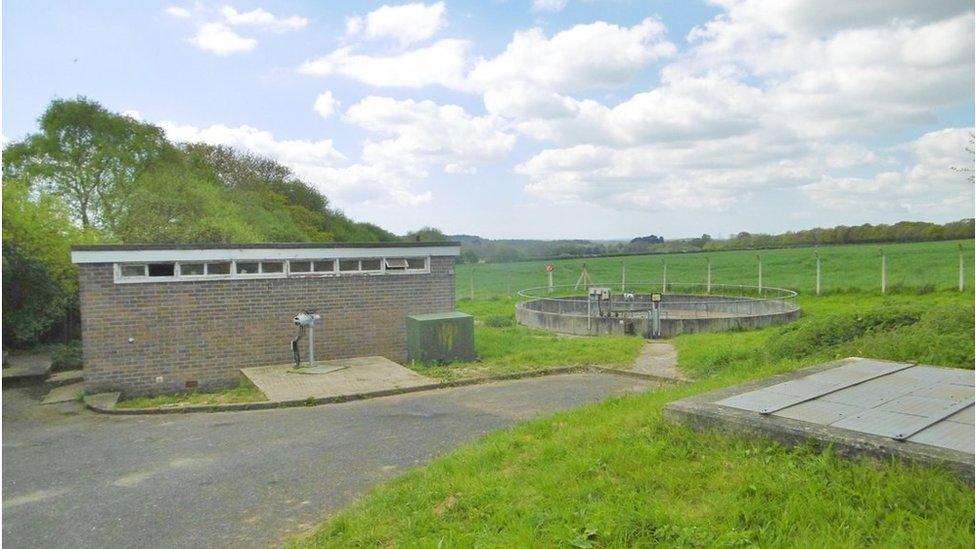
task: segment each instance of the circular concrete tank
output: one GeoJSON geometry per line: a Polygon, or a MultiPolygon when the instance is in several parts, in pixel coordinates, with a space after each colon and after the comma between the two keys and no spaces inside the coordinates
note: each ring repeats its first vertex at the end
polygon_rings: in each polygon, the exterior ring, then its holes
{"type": "Polygon", "coordinates": [[[516,319],[520,324],[553,332],[580,335],[635,335],[668,338],[683,333],[705,332],[757,328],[790,322],[799,318],[800,311],[796,303],[796,292],[784,289],[726,285],[677,284],[668,284],[666,291],[658,284],[628,284],[624,292],[619,292],[620,284],[591,285],[590,288],[616,288],[607,299],[590,299],[586,287],[576,290],[572,286],[554,287],[551,293],[546,286],[519,291],[522,301],[516,305],[516,319]],[[656,321],[654,299],[658,299],[656,321]]]}

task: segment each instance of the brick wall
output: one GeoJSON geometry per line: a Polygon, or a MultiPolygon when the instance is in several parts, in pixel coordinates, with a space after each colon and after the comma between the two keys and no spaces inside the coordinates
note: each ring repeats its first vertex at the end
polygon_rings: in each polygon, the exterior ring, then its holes
{"type": "MultiPolygon", "coordinates": [[[[115,284],[112,263],[78,264],[80,287],[86,387],[87,392],[120,391],[126,396],[161,393],[184,390],[188,381],[197,382],[201,391],[236,385],[241,367],[293,362],[290,341],[298,334],[291,318],[304,309],[314,309],[324,317],[315,330],[316,359],[379,355],[401,363],[406,359],[406,315],[450,311],[456,306],[452,257],[430,257],[430,274],[351,275],[334,277],[212,280],[115,284]]],[[[301,346],[303,360],[307,358],[307,339],[303,339],[301,346]]]]}

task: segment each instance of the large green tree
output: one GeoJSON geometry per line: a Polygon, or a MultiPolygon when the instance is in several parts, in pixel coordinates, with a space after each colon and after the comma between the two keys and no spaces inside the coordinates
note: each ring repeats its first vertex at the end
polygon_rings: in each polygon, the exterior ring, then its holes
{"type": "Polygon", "coordinates": [[[83,98],[71,100],[54,100],[39,120],[39,131],[3,151],[4,177],[16,177],[24,181],[34,190],[50,192],[60,196],[68,206],[72,215],[84,228],[97,227],[112,230],[115,221],[124,210],[130,186],[142,172],[155,164],[172,160],[177,153],[160,128],[110,112],[97,103],[83,98]]]}

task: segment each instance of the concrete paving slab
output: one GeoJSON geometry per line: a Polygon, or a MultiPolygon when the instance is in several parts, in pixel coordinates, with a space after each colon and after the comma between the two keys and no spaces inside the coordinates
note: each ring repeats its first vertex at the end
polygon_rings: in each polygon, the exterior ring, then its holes
{"type": "Polygon", "coordinates": [[[342,369],[324,374],[292,373],[293,366],[289,364],[245,368],[241,372],[264,393],[270,401],[281,401],[334,397],[436,384],[437,380],[428,378],[383,357],[360,357],[316,362],[319,367],[342,367],[342,369]]]}
{"type": "Polygon", "coordinates": [[[70,370],[58,372],[49,375],[46,380],[46,383],[51,384],[59,385],[78,382],[79,381],[83,381],[83,370],[70,370]]]}
{"type": "Polygon", "coordinates": [[[53,389],[42,399],[41,404],[44,405],[65,402],[73,401],[77,400],[79,396],[83,395],[85,390],[83,381],[71,384],[60,386],[53,389]]]}
{"type": "Polygon", "coordinates": [[[52,366],[52,356],[48,353],[34,353],[30,354],[11,354],[6,356],[6,362],[9,366],[2,369],[2,378],[4,382],[24,380],[45,376],[49,373],[52,366]]]}

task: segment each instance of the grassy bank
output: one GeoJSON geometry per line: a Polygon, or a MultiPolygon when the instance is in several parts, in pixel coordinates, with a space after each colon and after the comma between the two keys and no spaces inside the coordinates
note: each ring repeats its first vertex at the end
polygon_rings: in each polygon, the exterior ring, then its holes
{"type": "Polygon", "coordinates": [[[131,409],[170,406],[199,405],[227,404],[236,403],[266,401],[266,397],[254,384],[247,380],[243,380],[235,387],[213,392],[191,392],[144,397],[138,397],[118,402],[115,408],[126,408],[131,409]]]}
{"type": "Polygon", "coordinates": [[[973,356],[972,293],[935,292],[922,295],[879,296],[857,293],[801,300],[806,315],[793,325],[750,332],[687,335],[676,339],[681,367],[700,379],[693,384],[609,401],[497,432],[381,487],[317,529],[311,537],[293,541],[295,546],[546,546],[613,547],[656,545],[691,547],[736,546],[906,546],[973,547],[973,491],[946,472],[866,459],[850,460],[807,447],[790,449],[762,438],[694,432],[665,420],[660,411],[669,402],[689,395],[814,364],[833,357],[854,354],[972,368],[973,356]]]}

